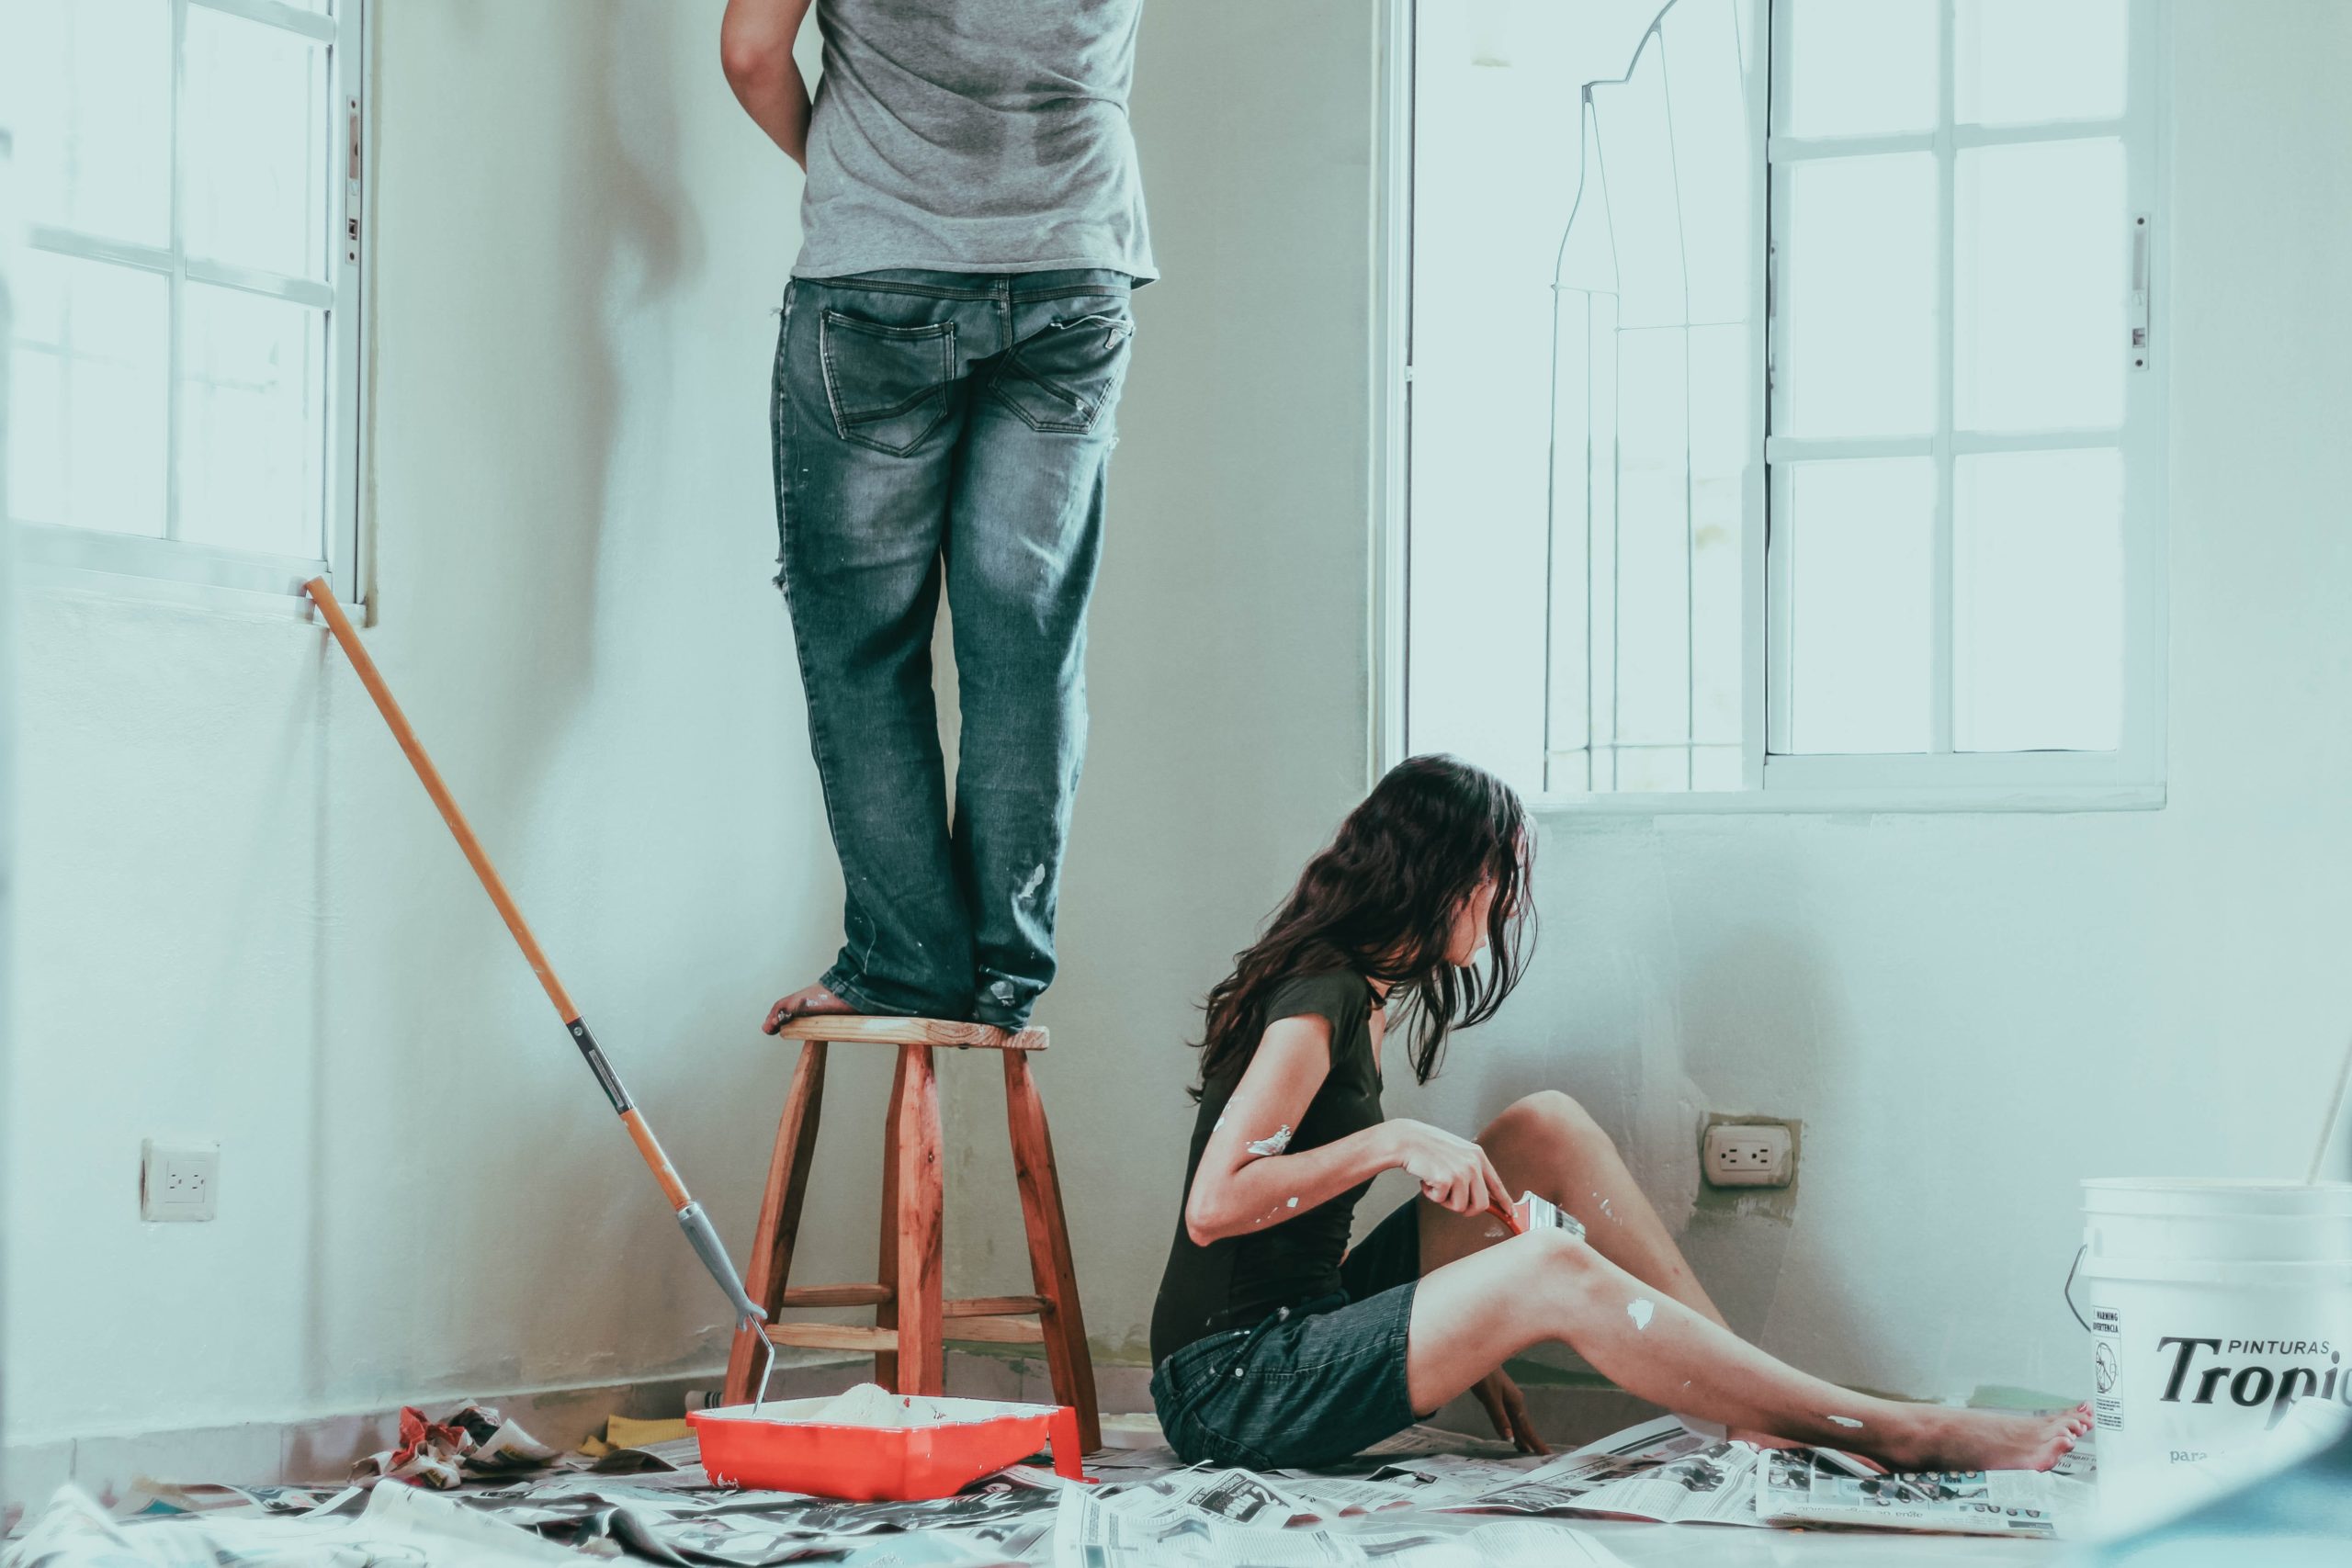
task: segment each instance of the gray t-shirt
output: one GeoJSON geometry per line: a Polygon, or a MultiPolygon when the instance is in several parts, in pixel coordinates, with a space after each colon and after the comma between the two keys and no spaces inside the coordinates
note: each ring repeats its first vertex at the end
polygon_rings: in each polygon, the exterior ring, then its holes
{"type": "Polygon", "coordinates": [[[798,276],[820,278],[895,267],[982,273],[1107,267],[1143,279],[1156,276],[1127,107],[1142,0],[816,0],[824,53],[808,139],[798,276]]]}

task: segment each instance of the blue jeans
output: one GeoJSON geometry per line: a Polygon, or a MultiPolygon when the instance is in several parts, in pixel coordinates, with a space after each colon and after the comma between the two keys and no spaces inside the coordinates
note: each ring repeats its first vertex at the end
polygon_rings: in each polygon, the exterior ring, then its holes
{"type": "Polygon", "coordinates": [[[783,587],[795,631],[813,750],[845,886],[844,946],[821,983],[859,1010],[1021,1024],[1052,977],[1057,879],[1085,744],[1085,619],[1102,543],[1106,471],[1133,329],[1125,275],[1094,270],[999,276],[901,271],[793,281],[786,294],[772,403],[783,587]],[[948,811],[932,675],[932,637],[943,582],[952,618],[962,724],[953,816],[948,811]]]}

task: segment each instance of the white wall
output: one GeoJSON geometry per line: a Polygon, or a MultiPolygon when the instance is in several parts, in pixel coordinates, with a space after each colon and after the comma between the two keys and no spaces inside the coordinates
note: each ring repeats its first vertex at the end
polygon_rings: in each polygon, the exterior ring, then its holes
{"type": "MultiPolygon", "coordinates": [[[[343,659],[309,626],[52,586],[28,594],[22,667],[22,901],[14,1115],[6,1137],[12,1286],[6,1314],[11,1439],[259,1420],[708,1366],[723,1356],[724,1307],[343,659]],[[154,1133],[220,1139],[220,1218],[209,1225],[142,1226],[136,1201],[140,1138],[154,1133]]],[[[753,1028],[772,998],[817,970],[838,937],[838,886],[806,750],[786,624],[777,593],[764,403],[777,299],[797,232],[785,163],[736,108],[717,69],[718,4],[401,1],[377,7],[374,480],[380,616],[368,642],[609,1053],[729,1237],[746,1239],[784,1066],[753,1028]]]]}

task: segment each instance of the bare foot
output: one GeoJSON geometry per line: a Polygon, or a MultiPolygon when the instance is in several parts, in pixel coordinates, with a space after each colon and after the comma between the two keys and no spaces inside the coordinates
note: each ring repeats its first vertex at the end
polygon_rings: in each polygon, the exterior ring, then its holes
{"type": "Polygon", "coordinates": [[[2050,1470],[2067,1455],[2092,1425],[2092,1412],[2086,1404],[2053,1415],[1920,1406],[1912,1430],[1854,1444],[1902,1471],[2050,1470]]]}
{"type": "Polygon", "coordinates": [[[763,1026],[763,1032],[775,1035],[788,1021],[812,1015],[855,1015],[858,1010],[820,985],[811,985],[780,999],[773,1006],[763,1026]]]}

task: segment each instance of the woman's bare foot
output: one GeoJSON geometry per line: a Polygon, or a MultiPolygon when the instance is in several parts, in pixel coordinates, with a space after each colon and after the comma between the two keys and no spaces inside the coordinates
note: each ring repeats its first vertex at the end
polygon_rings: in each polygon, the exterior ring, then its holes
{"type": "Polygon", "coordinates": [[[775,1035],[788,1021],[810,1015],[856,1015],[857,1010],[821,985],[812,985],[775,1001],[763,1026],[763,1032],[775,1035]]]}
{"type": "Polygon", "coordinates": [[[1853,1447],[1885,1461],[1897,1471],[2050,1470],[2065,1457],[2092,1425],[2092,1413],[2086,1404],[2051,1415],[1921,1406],[1904,1430],[1889,1433],[1857,1432],[1853,1447]]]}

